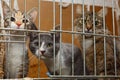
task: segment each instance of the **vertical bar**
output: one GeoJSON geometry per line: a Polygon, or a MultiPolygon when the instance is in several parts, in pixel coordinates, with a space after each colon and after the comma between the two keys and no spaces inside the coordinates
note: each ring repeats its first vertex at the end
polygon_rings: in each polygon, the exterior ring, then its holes
{"type": "Polygon", "coordinates": [[[24,0],[24,6],[25,18],[26,20],[26,0],[24,0]]]}
{"type": "MultiPolygon", "coordinates": [[[[39,32],[41,30],[40,27],[40,2],[41,4],[40,0],[38,0],[38,17],[39,17],[38,22],[38,26],[39,32]]],[[[40,62],[39,64],[40,60],[40,55],[39,53],[38,64],[38,78],[40,78],[40,62]]],[[[39,45],[38,45],[40,48],[40,33],[38,33],[39,37],[39,45]]],[[[35,33],[36,33],[36,32],[35,31],[35,33]]]]}
{"type": "MultiPolygon", "coordinates": [[[[114,63],[115,67],[115,75],[117,75],[117,69],[116,56],[116,41],[115,37],[113,37],[114,44],[113,42],[114,48],[114,59],[115,65],[114,63]]],[[[112,20],[113,24],[113,36],[116,36],[115,35],[115,22],[113,21],[115,21],[114,17],[115,19],[114,8],[114,0],[112,0],[112,18],[113,22],[112,20]]]]}
{"type": "MultiPolygon", "coordinates": [[[[61,55],[62,49],[61,44],[62,46],[61,42],[62,44],[62,36],[61,31],[60,34],[60,55],[59,59],[60,63],[59,61],[60,72],[60,76],[62,71],[61,68],[62,65],[61,64],[62,59],[61,61],[61,55]]],[[[60,0],[60,31],[62,30],[62,0],[60,0]]]]}
{"type": "MultiPolygon", "coordinates": [[[[1,18],[0,23],[1,23],[0,26],[1,28],[5,28],[4,25],[4,17],[2,7],[2,0],[0,2],[1,6],[0,7],[1,7],[0,14],[1,17],[0,18],[1,18]]],[[[5,30],[0,30],[2,31],[0,32],[5,34],[5,30]]]]}
{"type": "MultiPolygon", "coordinates": [[[[55,30],[55,22],[56,18],[55,20],[56,16],[55,11],[56,13],[55,7],[56,9],[55,4],[55,0],[53,0],[53,30],[55,30]]],[[[56,71],[55,63],[56,59],[55,61],[55,33],[53,36],[54,39],[53,40],[54,45],[53,43],[54,47],[54,51],[53,49],[54,55],[54,76],[55,74],[55,69],[56,71]]]]}
{"type": "MultiPolygon", "coordinates": [[[[9,54],[8,54],[10,50],[9,47],[10,47],[10,43],[7,43],[7,52],[6,50],[7,54],[5,55],[9,56],[9,54]]],[[[10,42],[11,40],[11,36],[9,36],[7,41],[10,42]]],[[[9,60],[6,58],[7,62],[7,65],[10,66],[9,60]]],[[[11,0],[9,2],[9,6],[11,10],[11,5],[12,7],[11,3],[12,5],[11,1],[11,0]]],[[[8,79],[10,74],[8,70],[7,72],[7,77],[8,79]]],[[[9,19],[12,15],[12,12],[10,12],[10,14],[9,19]]],[[[10,31],[8,31],[8,34],[10,34],[10,31]]],[[[9,24],[12,22],[10,21],[9,21],[9,24]]],[[[9,25],[9,26],[10,26],[10,25],[9,25]]]]}
{"type": "MultiPolygon", "coordinates": [[[[72,33],[72,75],[74,75],[74,34],[72,33]]],[[[72,16],[71,14],[72,18],[72,32],[74,31],[74,21],[73,23],[74,15],[74,11],[73,13],[74,9],[74,0],[72,0],[72,16]]]]}
{"type": "MultiPolygon", "coordinates": [[[[97,72],[96,71],[96,36],[94,35],[93,39],[94,37],[94,74],[95,76],[97,72]]],[[[93,0],[93,32],[95,35],[95,0],[93,0]]]]}
{"type": "Polygon", "coordinates": [[[39,31],[41,27],[40,26],[40,20],[41,22],[40,17],[41,19],[40,14],[40,8],[41,0],[38,0],[38,18],[39,16],[38,23],[39,21],[38,26],[39,31]]]}
{"type": "MultiPolygon", "coordinates": [[[[83,34],[83,42],[82,47],[83,45],[83,60],[84,58],[83,62],[84,66],[83,65],[84,69],[84,75],[86,75],[86,68],[85,70],[86,62],[86,57],[85,53],[86,55],[85,44],[85,34],[83,34]]],[[[83,19],[83,33],[85,33],[85,25],[84,22],[85,24],[84,17],[84,0],[82,0],[82,7],[83,19]]]]}
{"type": "Polygon", "coordinates": [[[104,34],[104,59],[105,71],[105,75],[107,75],[107,74],[106,61],[106,39],[105,34],[106,36],[105,31],[106,33],[105,22],[106,24],[105,19],[105,0],[103,2],[103,22],[104,34]]]}
{"type": "MultiPolygon", "coordinates": [[[[22,43],[23,45],[23,53],[24,51],[23,59],[23,63],[22,61],[23,65],[22,64],[23,72],[23,78],[24,76],[24,72],[25,74],[24,70],[24,66],[26,62],[24,63],[25,58],[26,54],[25,56],[26,52],[25,54],[26,50],[25,52],[26,46],[25,48],[26,44],[26,40],[27,41],[25,37],[24,38],[24,43],[22,43]]],[[[25,14],[25,19],[26,19],[26,0],[24,0],[24,3],[25,7],[24,5],[25,10],[24,8],[25,14]]],[[[24,32],[24,36],[28,33],[24,32]]],[[[25,25],[26,27],[26,22],[25,25]]],[[[27,29],[26,28],[26,30],[27,30],[27,29]]]]}

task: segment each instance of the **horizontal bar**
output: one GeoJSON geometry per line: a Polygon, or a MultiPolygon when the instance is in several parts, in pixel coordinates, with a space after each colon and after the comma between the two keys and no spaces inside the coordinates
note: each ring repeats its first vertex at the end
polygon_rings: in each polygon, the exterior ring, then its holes
{"type": "Polygon", "coordinates": [[[72,76],[74,75],[50,75],[51,78],[120,78],[120,75],[116,76],[117,75],[84,75],[86,76],[82,75],[84,76],[80,75],[76,76],[77,75],[72,76]]]}
{"type": "Polygon", "coordinates": [[[27,37],[24,35],[19,35],[7,34],[0,34],[0,36],[9,36],[20,37],[27,37]]]}
{"type": "Polygon", "coordinates": [[[4,40],[0,40],[0,43],[25,43],[25,41],[10,41],[4,40]]]}
{"type": "MultiPolygon", "coordinates": [[[[95,7],[96,6],[101,6],[102,7],[104,3],[103,4],[104,0],[94,0],[95,7]]],[[[112,7],[112,2],[111,4],[112,0],[105,0],[105,5],[103,6],[108,7],[112,8],[110,7],[112,7]]],[[[84,0],[84,5],[93,5],[93,0],[84,0]]],[[[74,4],[83,4],[83,1],[81,0],[74,0],[74,4]]],[[[72,1],[70,0],[62,0],[62,2],[68,3],[72,3],[72,1]]],[[[55,0],[55,2],[60,2],[60,0],[55,0]]],[[[53,3],[53,0],[43,0],[46,1],[52,1],[53,3]]],[[[118,0],[114,0],[114,2],[117,1],[118,3],[118,0]]]]}
{"type": "MultiPolygon", "coordinates": [[[[33,80],[51,80],[51,78],[31,78],[33,80]]],[[[59,78],[52,78],[54,80],[55,79],[55,80],[59,78]]]]}
{"type": "MultiPolygon", "coordinates": [[[[20,78],[18,79],[3,79],[6,80],[50,80],[51,78],[20,78]]],[[[52,79],[56,79],[57,78],[53,78],[52,79]]]]}
{"type": "Polygon", "coordinates": [[[40,30],[42,31],[38,30],[33,30],[21,29],[17,29],[5,28],[0,28],[0,30],[13,31],[17,31],[26,32],[30,32],[43,33],[48,33],[50,31],[44,31],[40,30]]]}
{"type": "MultiPolygon", "coordinates": [[[[57,32],[64,33],[76,34],[87,35],[100,36],[105,37],[109,37],[120,38],[120,36],[112,35],[108,35],[104,34],[106,35],[100,34],[98,34],[94,33],[96,34],[92,33],[86,33],[73,31],[61,30],[55,30],[47,31],[33,30],[25,30],[27,29],[22,30],[18,29],[20,30],[16,29],[7,29],[3,28],[5,29],[0,29],[1,30],[5,30],[16,31],[29,32],[43,33],[53,33],[57,32]]],[[[7,35],[5,34],[0,34],[1,35],[7,35]]]]}
{"type": "Polygon", "coordinates": [[[86,33],[73,31],[69,31],[59,30],[51,30],[51,32],[58,32],[65,33],[76,34],[87,35],[100,36],[105,37],[109,37],[120,38],[120,36],[110,35],[104,34],[106,35],[100,34],[98,34],[94,33],[96,34],[92,33],[86,33]]]}

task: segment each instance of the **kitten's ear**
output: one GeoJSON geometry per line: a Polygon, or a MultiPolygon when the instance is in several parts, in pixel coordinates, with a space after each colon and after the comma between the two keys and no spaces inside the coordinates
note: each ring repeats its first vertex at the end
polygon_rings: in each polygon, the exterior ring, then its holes
{"type": "MultiPolygon", "coordinates": [[[[60,40],[60,32],[56,32],[55,35],[55,42],[59,42],[60,40]]],[[[60,30],[60,25],[59,24],[55,26],[55,30],[60,30]]],[[[51,33],[52,37],[53,39],[54,37],[54,33],[51,33]]]]}
{"type": "MultiPolygon", "coordinates": [[[[58,43],[60,40],[60,32],[56,32],[55,34],[55,38],[58,43]]],[[[55,30],[60,30],[60,24],[59,24],[55,26],[55,30]]]]}
{"type": "Polygon", "coordinates": [[[10,13],[10,8],[6,2],[4,1],[2,1],[3,6],[2,4],[3,9],[3,13],[5,16],[9,14],[7,13],[10,13]]]}
{"type": "Polygon", "coordinates": [[[55,26],[55,30],[60,30],[60,24],[58,24],[55,26]]]}
{"type": "Polygon", "coordinates": [[[106,16],[108,12],[108,9],[106,8],[103,9],[105,10],[102,9],[97,12],[97,14],[101,17],[103,17],[103,10],[104,12],[105,17],[106,16]]]}
{"type": "Polygon", "coordinates": [[[18,13],[16,12],[20,10],[13,9],[12,12],[14,13],[18,13]]]}
{"type": "Polygon", "coordinates": [[[27,14],[32,22],[34,22],[36,19],[38,13],[38,9],[36,8],[32,8],[31,10],[27,12],[27,14]]]}

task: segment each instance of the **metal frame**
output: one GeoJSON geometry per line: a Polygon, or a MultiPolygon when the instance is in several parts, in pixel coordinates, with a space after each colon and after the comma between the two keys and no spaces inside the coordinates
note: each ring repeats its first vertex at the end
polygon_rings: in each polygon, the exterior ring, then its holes
{"type": "MultiPolygon", "coordinates": [[[[94,35],[94,65],[95,63],[94,70],[95,70],[94,75],[86,75],[86,71],[84,66],[84,75],[82,76],[75,76],[74,73],[74,54],[73,56],[74,50],[74,34],[82,34],[83,38],[83,41],[85,41],[85,36],[86,34],[88,35],[88,34],[89,33],[85,33],[83,29],[83,32],[76,32],[74,30],[74,11],[73,13],[74,9],[74,6],[73,5],[78,1],[74,0],[70,0],[67,2],[71,3],[72,7],[71,10],[72,10],[71,14],[72,12],[72,21],[71,25],[72,30],[71,31],[63,30],[62,27],[62,8],[63,10],[62,6],[62,2],[64,1],[65,2],[66,0],[59,0],[60,4],[60,30],[55,30],[56,19],[55,14],[56,16],[56,12],[55,8],[56,8],[55,4],[56,0],[46,0],[48,1],[52,1],[53,3],[53,26],[54,26],[52,30],[48,31],[43,31],[41,30],[40,21],[41,21],[40,16],[40,6],[41,0],[38,0],[39,8],[39,20],[38,22],[39,30],[35,31],[36,30],[26,30],[28,29],[23,30],[19,30],[7,28],[8,29],[4,28],[0,29],[0,30],[11,31],[20,31],[24,32],[24,35],[16,35],[4,34],[0,34],[0,36],[14,36],[25,37],[26,33],[29,32],[35,32],[39,34],[42,33],[51,33],[60,32],[60,45],[62,42],[62,33],[68,33],[72,35],[72,63],[73,63],[72,66],[72,76],[61,75],[61,66],[63,65],[60,65],[60,75],[55,75],[55,71],[54,70],[54,75],[50,75],[50,78],[40,78],[40,74],[39,73],[41,69],[40,64],[37,65],[39,65],[38,72],[38,78],[33,78],[36,79],[42,79],[40,80],[47,79],[66,79],[70,78],[75,79],[81,78],[79,79],[92,78],[112,78],[117,77],[115,78],[120,78],[120,76],[117,75],[117,69],[116,67],[117,63],[115,62],[115,76],[111,75],[110,76],[106,76],[106,70],[105,72],[105,76],[96,75],[96,51],[95,40],[96,36],[100,36],[104,37],[104,51],[105,67],[105,71],[106,69],[106,46],[105,48],[106,44],[106,37],[112,37],[114,41],[114,57],[114,58],[116,62],[116,49],[115,45],[116,46],[115,42],[116,44],[116,39],[114,38],[120,38],[120,36],[115,35],[115,23],[114,16],[115,18],[114,10],[115,12],[114,0],[110,0],[113,1],[107,5],[105,4],[105,0],[97,0],[99,1],[103,1],[104,3],[102,7],[103,7],[103,14],[105,14],[104,10],[105,8],[105,6],[110,7],[112,7],[112,11],[113,23],[113,35],[109,35],[103,34],[105,35],[99,34],[95,34],[95,22],[94,25],[94,33],[90,33],[89,35],[93,35],[94,35]]],[[[9,43],[26,43],[26,38],[24,38],[24,41],[11,41],[10,39],[8,40],[0,40],[0,42],[3,42],[8,43],[8,47],[9,45],[9,43]]],[[[95,6],[98,5],[96,6],[101,5],[96,3],[98,2],[95,0],[93,0],[91,4],[93,5],[93,13],[94,15],[95,13],[95,6]]],[[[83,53],[84,63],[83,61],[84,65],[83,66],[87,65],[86,64],[85,59],[86,58],[85,55],[86,51],[85,50],[85,44],[83,44],[83,53]]],[[[80,0],[80,2],[77,2],[81,4],[82,2],[83,10],[83,17],[84,15],[84,8],[85,4],[89,4],[84,1],[85,0],[80,0]]],[[[26,13],[26,4],[27,4],[26,0],[24,0],[25,6],[25,10],[24,10],[26,13]]],[[[103,16],[104,24],[104,31],[105,29],[105,16],[103,16]]],[[[55,64],[55,46],[54,48],[54,64],[55,64]]],[[[93,21],[95,21],[95,16],[93,15],[93,21]]],[[[60,53],[61,51],[61,44],[60,46],[60,53]]],[[[61,56],[59,57],[60,61],[61,61],[61,56]]],[[[54,39],[54,44],[55,42],[55,38],[54,39]]],[[[83,24],[83,28],[84,28],[84,24],[83,24]]],[[[54,65],[54,69],[55,69],[55,65],[54,65]]],[[[107,1],[111,2],[108,0],[107,0],[107,1]]],[[[26,45],[22,46],[25,47],[25,46],[26,45]]],[[[9,52],[9,47],[8,49],[9,52]]],[[[40,57],[39,60],[40,62],[40,57]]],[[[83,22],[84,23],[84,19],[83,22]]],[[[55,35],[53,36],[55,37],[55,35]]],[[[39,38],[40,40],[40,37],[39,38]]],[[[23,76],[24,78],[24,75],[23,76]]]]}

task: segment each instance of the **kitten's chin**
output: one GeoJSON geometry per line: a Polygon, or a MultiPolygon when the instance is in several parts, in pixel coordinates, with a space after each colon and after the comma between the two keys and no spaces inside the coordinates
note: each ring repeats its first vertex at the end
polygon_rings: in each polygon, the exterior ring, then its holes
{"type": "Polygon", "coordinates": [[[85,35],[85,38],[92,38],[94,36],[90,34],[93,34],[93,31],[91,30],[87,31],[89,30],[85,30],[85,33],[88,33],[86,34],[85,35]]]}
{"type": "Polygon", "coordinates": [[[40,59],[51,59],[54,58],[50,56],[40,55],[40,59]]]}
{"type": "Polygon", "coordinates": [[[40,59],[46,59],[46,57],[44,56],[40,56],[40,59]]]}
{"type": "Polygon", "coordinates": [[[94,36],[90,35],[85,35],[85,38],[92,38],[94,36]]]}

